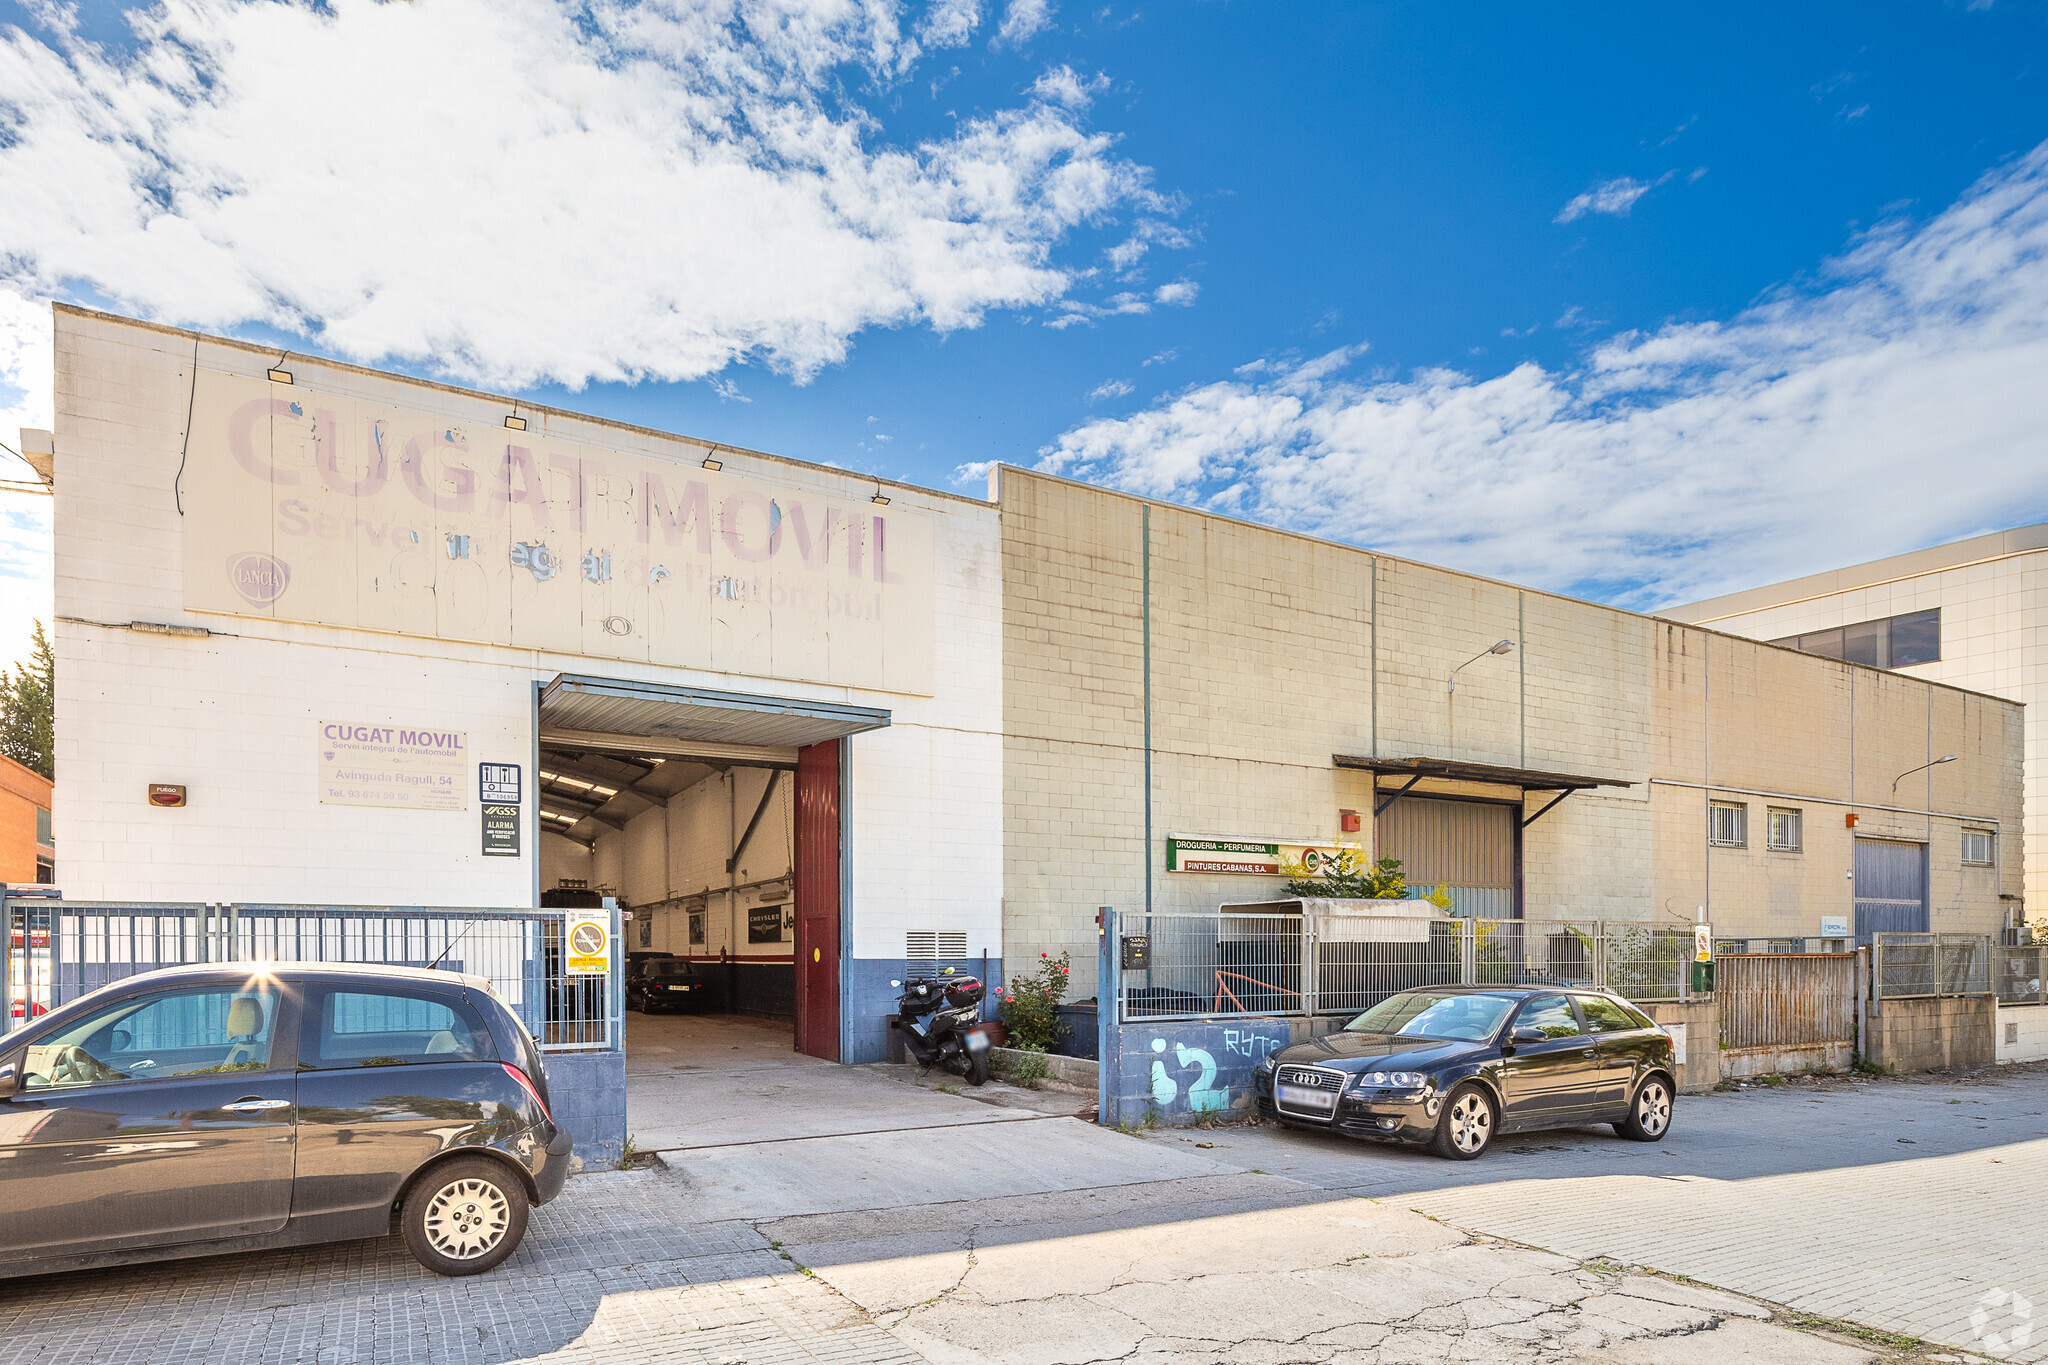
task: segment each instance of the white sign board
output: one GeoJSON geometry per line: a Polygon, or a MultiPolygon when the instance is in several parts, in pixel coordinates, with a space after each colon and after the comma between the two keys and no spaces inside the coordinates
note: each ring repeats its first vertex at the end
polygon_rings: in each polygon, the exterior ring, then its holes
{"type": "Polygon", "coordinates": [[[466,732],[386,724],[316,721],[317,778],[320,804],[380,807],[424,811],[465,811],[469,768],[466,732]]]}
{"type": "Polygon", "coordinates": [[[1850,922],[1848,916],[1822,916],[1820,936],[1825,939],[1842,939],[1850,936],[1850,922]]]}
{"type": "Polygon", "coordinates": [[[912,512],[702,468],[707,448],[678,446],[671,457],[588,444],[535,429],[515,431],[437,412],[201,369],[196,381],[184,493],[184,603],[189,609],[918,694],[933,691],[934,553],[930,519],[912,512]]]}
{"type": "Polygon", "coordinates": [[[1687,1024],[1682,1023],[1665,1023],[1660,1026],[1673,1042],[1673,1062],[1681,1067],[1687,1063],[1687,1024]]]}

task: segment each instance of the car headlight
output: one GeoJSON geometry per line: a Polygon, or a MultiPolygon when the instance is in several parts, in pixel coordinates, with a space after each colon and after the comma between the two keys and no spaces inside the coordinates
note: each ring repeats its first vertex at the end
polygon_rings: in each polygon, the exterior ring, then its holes
{"type": "Polygon", "coordinates": [[[1268,1054],[1257,1063],[1257,1069],[1260,1073],[1269,1075],[1277,1070],[1278,1063],[1273,1055],[1268,1054]]]}
{"type": "Polygon", "coordinates": [[[1359,1084],[1383,1088],[1410,1089],[1419,1088],[1425,1084],[1426,1078],[1423,1073],[1407,1071],[1384,1072],[1378,1071],[1370,1073],[1359,1073],[1359,1084]]]}

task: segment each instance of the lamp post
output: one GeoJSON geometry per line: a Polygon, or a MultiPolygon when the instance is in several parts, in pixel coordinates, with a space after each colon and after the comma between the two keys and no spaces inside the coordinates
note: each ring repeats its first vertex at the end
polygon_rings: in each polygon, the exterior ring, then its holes
{"type": "Polygon", "coordinates": [[[1906,776],[1941,765],[1957,761],[1958,755],[1950,754],[1908,770],[1894,779],[1891,788],[1892,794],[1896,796],[1898,784],[1906,776]]]}
{"type": "Polygon", "coordinates": [[[1447,758],[1455,755],[1455,678],[1458,671],[1490,655],[1504,655],[1512,652],[1516,646],[1513,640],[1502,639],[1455,667],[1447,677],[1447,758]]]}

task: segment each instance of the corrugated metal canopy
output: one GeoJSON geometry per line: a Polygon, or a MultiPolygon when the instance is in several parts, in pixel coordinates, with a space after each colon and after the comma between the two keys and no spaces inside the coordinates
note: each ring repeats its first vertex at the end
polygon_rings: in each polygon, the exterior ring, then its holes
{"type": "Polygon", "coordinates": [[[715,690],[576,675],[559,675],[542,690],[541,703],[542,730],[575,731],[721,745],[792,749],[887,726],[892,716],[888,710],[829,702],[807,701],[723,692],[715,690]]]}
{"type": "Polygon", "coordinates": [[[1526,791],[1570,791],[1601,787],[1628,787],[1635,784],[1623,780],[1421,757],[1378,759],[1335,754],[1333,766],[1370,771],[1381,774],[1517,786],[1526,791]]]}

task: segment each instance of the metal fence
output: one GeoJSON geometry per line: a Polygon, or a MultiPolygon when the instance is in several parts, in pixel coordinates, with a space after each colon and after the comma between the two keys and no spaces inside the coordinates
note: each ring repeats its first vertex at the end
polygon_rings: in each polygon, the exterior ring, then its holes
{"type": "Polygon", "coordinates": [[[2004,1004],[2048,1004],[2048,976],[2044,976],[2044,948],[2040,945],[2001,945],[1993,950],[1995,990],[1999,1001],[2004,1004]]]}
{"type": "Polygon", "coordinates": [[[239,961],[362,963],[444,969],[483,977],[547,1051],[607,1051],[618,1036],[617,982],[607,975],[570,976],[563,969],[564,912],[557,910],[498,910],[392,907],[65,902],[51,899],[8,899],[3,911],[9,947],[4,963],[2,1032],[110,982],[158,967],[191,963],[239,961]]]}
{"type": "Polygon", "coordinates": [[[1260,1014],[1352,1015],[1400,991],[1442,985],[1556,985],[1610,989],[1638,1002],[1688,999],[1694,940],[1692,929],[1621,921],[1442,919],[1375,913],[1363,901],[1359,910],[1307,906],[1299,913],[1159,913],[1122,918],[1122,934],[1145,941],[1144,965],[1122,971],[1122,1021],[1260,1014]]]}
{"type": "Polygon", "coordinates": [[[1853,954],[1830,953],[1733,955],[1717,960],[1715,981],[1721,1045],[1731,1050],[1853,1045],[1855,1041],[1858,958],[1853,954]]]}
{"type": "Polygon", "coordinates": [[[1745,954],[1853,954],[1857,945],[1855,937],[1782,937],[1716,938],[1714,942],[1715,956],[1745,954]]]}
{"type": "Polygon", "coordinates": [[[1992,949],[1989,935],[1891,932],[1873,935],[1872,988],[1876,997],[1894,999],[1946,996],[1985,996],[1993,994],[1991,970],[1992,949]]]}

